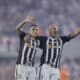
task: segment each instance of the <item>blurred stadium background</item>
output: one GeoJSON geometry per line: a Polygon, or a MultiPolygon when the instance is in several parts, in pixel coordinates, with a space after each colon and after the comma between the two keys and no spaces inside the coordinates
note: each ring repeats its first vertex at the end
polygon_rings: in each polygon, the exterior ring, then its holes
{"type": "MultiPolygon", "coordinates": [[[[74,31],[78,28],[80,27],[80,0],[0,0],[0,80],[14,80],[14,69],[18,52],[18,47],[19,39],[15,29],[17,24],[25,18],[26,16],[31,15],[35,16],[37,18],[33,21],[38,24],[41,30],[40,31],[41,34],[45,35],[47,33],[47,29],[49,24],[54,23],[58,26],[59,31],[58,32],[59,35],[65,35],[69,34],[69,33],[74,31]]],[[[78,37],[72,40],[68,43],[66,43],[63,49],[62,57],[61,62],[62,66],[66,68],[69,72],[68,73],[69,80],[80,80],[80,36],[78,36],[78,37]]]]}

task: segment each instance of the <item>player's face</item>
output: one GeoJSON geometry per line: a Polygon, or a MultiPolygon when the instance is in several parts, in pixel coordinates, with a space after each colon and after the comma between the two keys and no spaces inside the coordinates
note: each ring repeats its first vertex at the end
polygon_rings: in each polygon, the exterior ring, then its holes
{"type": "Polygon", "coordinates": [[[29,32],[32,37],[36,37],[38,34],[38,30],[36,26],[32,26],[29,30],[29,32]]]}
{"type": "Polygon", "coordinates": [[[49,28],[49,34],[51,37],[55,37],[57,32],[56,27],[55,25],[50,25],[49,28]]]}

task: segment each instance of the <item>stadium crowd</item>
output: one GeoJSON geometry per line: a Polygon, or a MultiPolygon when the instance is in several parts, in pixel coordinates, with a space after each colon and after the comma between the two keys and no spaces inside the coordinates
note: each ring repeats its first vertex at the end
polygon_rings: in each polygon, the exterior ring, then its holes
{"type": "MultiPolygon", "coordinates": [[[[50,23],[54,23],[59,26],[59,34],[61,35],[65,35],[69,33],[70,32],[74,31],[76,28],[76,27],[80,25],[80,0],[5,0],[7,1],[3,0],[0,0],[0,45],[3,45],[5,41],[4,40],[6,39],[7,50],[9,51],[9,48],[10,44],[14,44],[14,40],[16,45],[14,45],[15,47],[18,44],[18,41],[17,44],[16,43],[15,39],[17,39],[15,27],[16,27],[16,25],[28,15],[33,15],[37,18],[33,21],[37,23],[38,23],[41,29],[45,31],[43,31],[42,30],[42,34],[46,34],[43,32],[46,31],[47,32],[46,28],[50,23]],[[3,36],[5,37],[3,40],[3,36]],[[9,40],[7,40],[8,37],[9,40]],[[12,36],[12,40],[11,38],[12,36]]],[[[74,58],[73,60],[68,58],[66,58],[62,64],[63,68],[66,68],[69,72],[68,71],[68,76],[69,80],[80,80],[80,59],[78,58],[74,58]]],[[[11,59],[9,60],[4,58],[4,60],[3,58],[2,60],[0,56],[0,80],[14,80],[14,75],[13,77],[15,63],[15,59],[11,59]]],[[[13,48],[14,47],[10,48],[13,49],[13,48]]],[[[0,53],[1,55],[1,51],[0,53]]]]}

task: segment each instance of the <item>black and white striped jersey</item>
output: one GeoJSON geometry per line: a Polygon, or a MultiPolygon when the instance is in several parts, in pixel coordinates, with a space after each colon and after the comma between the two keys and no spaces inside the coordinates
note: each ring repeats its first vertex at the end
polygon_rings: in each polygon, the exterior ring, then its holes
{"type": "Polygon", "coordinates": [[[21,32],[19,35],[20,40],[20,44],[19,47],[20,45],[18,57],[17,64],[26,64],[28,62],[33,62],[35,60],[33,60],[36,53],[36,48],[39,47],[40,42],[39,41],[38,39],[32,40],[34,39],[30,38],[30,47],[27,47],[27,43],[25,43],[24,38],[26,34],[27,33],[21,32]]]}
{"type": "Polygon", "coordinates": [[[61,54],[63,46],[63,44],[71,39],[71,37],[69,36],[65,36],[57,38],[56,39],[51,37],[41,37],[43,36],[39,37],[40,39],[41,45],[39,46],[43,49],[43,53],[41,57],[41,65],[45,63],[51,64],[55,66],[56,67],[57,67],[60,61],[61,54]]]}

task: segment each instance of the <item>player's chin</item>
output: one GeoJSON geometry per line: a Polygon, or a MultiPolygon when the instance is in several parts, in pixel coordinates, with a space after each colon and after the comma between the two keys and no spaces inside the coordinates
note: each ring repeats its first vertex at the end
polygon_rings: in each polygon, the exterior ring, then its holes
{"type": "Polygon", "coordinates": [[[52,34],[52,37],[55,37],[56,35],[57,34],[52,34]]]}
{"type": "Polygon", "coordinates": [[[34,35],[34,37],[37,37],[39,35],[34,35]]]}

